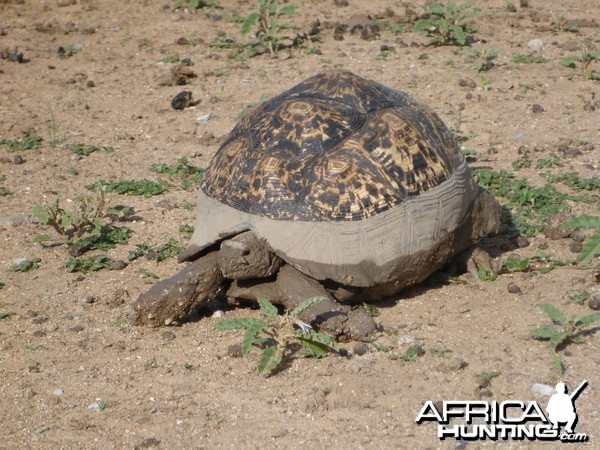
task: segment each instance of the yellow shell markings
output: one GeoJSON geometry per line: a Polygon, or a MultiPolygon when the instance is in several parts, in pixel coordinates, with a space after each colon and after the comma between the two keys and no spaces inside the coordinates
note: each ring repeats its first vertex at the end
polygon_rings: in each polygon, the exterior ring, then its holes
{"type": "Polygon", "coordinates": [[[243,118],[231,133],[229,138],[215,156],[209,168],[202,188],[206,194],[241,211],[282,220],[361,220],[378,214],[443,182],[453,173],[461,157],[449,132],[435,113],[402,93],[346,72],[333,72],[315,76],[261,105],[243,118]]]}

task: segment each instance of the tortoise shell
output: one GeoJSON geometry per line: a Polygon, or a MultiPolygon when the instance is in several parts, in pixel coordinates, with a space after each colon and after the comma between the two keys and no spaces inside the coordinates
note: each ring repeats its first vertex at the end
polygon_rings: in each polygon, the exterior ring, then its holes
{"type": "Polygon", "coordinates": [[[329,279],[345,285],[368,286],[402,281],[411,284],[424,278],[453,254],[472,243],[475,237],[459,238],[459,229],[465,227],[480,191],[473,181],[463,156],[448,129],[431,109],[404,93],[346,71],[333,71],[314,76],[257,107],[244,116],[231,132],[210,163],[198,194],[197,222],[189,247],[180,256],[180,260],[193,260],[204,249],[245,230],[251,230],[283,259],[311,277],[321,280],[329,279]]]}
{"type": "Polygon", "coordinates": [[[348,72],[335,71],[314,76],[276,97],[263,103],[241,120],[218,151],[207,171],[202,190],[210,197],[243,212],[279,220],[326,221],[353,221],[367,219],[383,212],[446,181],[461,162],[461,157],[449,132],[437,115],[405,94],[348,72]]]}

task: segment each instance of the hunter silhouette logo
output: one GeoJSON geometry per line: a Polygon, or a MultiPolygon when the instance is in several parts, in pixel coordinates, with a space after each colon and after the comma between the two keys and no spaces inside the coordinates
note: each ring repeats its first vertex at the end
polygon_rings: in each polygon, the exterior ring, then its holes
{"type": "Polygon", "coordinates": [[[547,416],[536,401],[525,402],[516,400],[496,401],[445,401],[435,404],[430,400],[425,403],[416,417],[417,424],[427,421],[437,422],[437,434],[439,439],[454,438],[458,440],[509,440],[560,440],[564,442],[583,442],[588,440],[587,434],[573,432],[577,421],[577,415],[574,403],[576,399],[588,383],[585,379],[568,395],[567,386],[563,382],[556,384],[556,393],[552,395],[546,408],[547,416]],[[560,431],[560,424],[565,424],[564,431],[560,431]]]}
{"type": "Polygon", "coordinates": [[[573,392],[572,394],[568,395],[565,383],[558,383],[556,386],[557,393],[552,395],[546,409],[548,413],[548,417],[553,425],[553,429],[559,429],[559,423],[566,423],[565,432],[569,434],[574,434],[573,428],[577,421],[577,416],[574,404],[575,399],[587,384],[587,380],[584,380],[573,392]]]}

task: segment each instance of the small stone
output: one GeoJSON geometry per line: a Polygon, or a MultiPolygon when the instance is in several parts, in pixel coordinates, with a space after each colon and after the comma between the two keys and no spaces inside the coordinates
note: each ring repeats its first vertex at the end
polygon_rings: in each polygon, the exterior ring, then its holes
{"type": "Polygon", "coordinates": [[[533,104],[532,107],[532,112],[536,114],[541,113],[545,110],[544,109],[542,105],[538,104],[533,104]]]}
{"type": "Polygon", "coordinates": [[[43,317],[37,317],[33,319],[32,318],[32,323],[38,325],[39,325],[49,320],[49,318],[45,316],[41,316],[43,317]]]}
{"type": "Polygon", "coordinates": [[[145,439],[135,448],[137,448],[143,449],[160,446],[159,445],[161,441],[153,437],[145,439]]]}
{"type": "Polygon", "coordinates": [[[44,337],[46,334],[46,332],[42,330],[36,330],[33,334],[34,337],[39,337],[37,338],[44,337]]]}
{"type": "Polygon", "coordinates": [[[590,152],[594,150],[595,148],[594,144],[592,143],[586,143],[583,147],[584,150],[588,152],[590,152]]]}
{"type": "Polygon", "coordinates": [[[227,354],[229,357],[236,358],[242,357],[242,355],[241,344],[231,344],[227,349],[227,354]]]}
{"type": "Polygon", "coordinates": [[[58,396],[60,396],[64,394],[64,391],[61,389],[56,389],[53,391],[53,395],[58,396]]]}
{"type": "Polygon", "coordinates": [[[74,332],[78,333],[84,330],[84,327],[80,325],[76,325],[68,329],[72,332],[74,332]]]}
{"type": "Polygon", "coordinates": [[[529,247],[530,243],[526,236],[520,235],[517,238],[516,242],[518,247],[521,248],[529,247]]]}
{"type": "Polygon", "coordinates": [[[514,294],[521,294],[522,292],[521,288],[516,284],[513,282],[511,282],[508,286],[508,292],[514,294]]]}
{"type": "Polygon", "coordinates": [[[512,2],[507,2],[509,3],[505,3],[506,11],[509,12],[513,12],[511,13],[517,12],[517,8],[516,7],[512,2]]]}
{"type": "Polygon", "coordinates": [[[38,313],[32,310],[27,310],[25,314],[26,316],[30,318],[34,318],[38,316],[38,313]]]}
{"type": "Polygon", "coordinates": [[[224,311],[222,310],[216,310],[212,315],[213,318],[219,318],[223,316],[224,315],[224,311]]]}
{"type": "Polygon", "coordinates": [[[359,356],[362,356],[369,352],[369,345],[363,342],[359,342],[354,346],[353,353],[359,356]]]}
{"type": "Polygon", "coordinates": [[[530,48],[536,51],[540,51],[543,47],[544,46],[544,42],[540,39],[534,39],[530,41],[529,41],[527,45],[530,48]]]}
{"type": "Polygon", "coordinates": [[[25,162],[21,155],[15,155],[13,158],[12,163],[16,165],[19,165],[24,163],[25,162]]]}
{"type": "Polygon", "coordinates": [[[81,305],[82,304],[91,304],[95,302],[95,298],[93,296],[89,295],[84,297],[80,300],[81,305]]]}
{"type": "Polygon", "coordinates": [[[531,389],[534,393],[549,397],[556,393],[556,391],[554,387],[543,384],[538,383],[534,383],[531,389]]]}
{"type": "Polygon", "coordinates": [[[28,361],[27,366],[28,372],[31,373],[39,373],[40,371],[40,363],[36,361],[28,361]]]}
{"type": "Polygon", "coordinates": [[[89,88],[92,88],[96,86],[94,81],[93,80],[89,80],[86,82],[86,86],[89,88]]]}
{"type": "Polygon", "coordinates": [[[579,241],[575,240],[574,240],[570,242],[569,246],[569,250],[574,253],[580,253],[583,247],[583,243],[579,241]]]}
{"type": "Polygon", "coordinates": [[[600,294],[596,293],[591,296],[588,301],[588,307],[593,310],[600,310],[600,294]]]}
{"type": "Polygon", "coordinates": [[[111,265],[110,270],[122,270],[127,267],[128,263],[122,260],[115,260],[111,265]]]}
{"type": "Polygon", "coordinates": [[[196,121],[200,122],[204,122],[209,120],[211,118],[211,114],[209,113],[196,117],[196,121]]]}
{"type": "Polygon", "coordinates": [[[173,97],[171,101],[171,107],[176,110],[182,110],[188,107],[194,106],[200,102],[192,100],[192,91],[182,91],[173,97]]]}
{"type": "Polygon", "coordinates": [[[349,0],[333,0],[334,5],[338,7],[345,7],[349,5],[349,0]]]}
{"type": "Polygon", "coordinates": [[[174,340],[176,336],[174,335],[176,334],[171,331],[165,331],[161,333],[161,338],[166,341],[170,341],[174,340]]]}

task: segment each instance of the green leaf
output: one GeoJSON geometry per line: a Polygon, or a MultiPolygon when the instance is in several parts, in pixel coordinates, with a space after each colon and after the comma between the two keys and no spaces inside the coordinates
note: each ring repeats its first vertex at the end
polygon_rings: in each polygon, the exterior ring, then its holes
{"type": "Polygon", "coordinates": [[[461,25],[456,25],[453,30],[453,34],[455,39],[459,45],[464,46],[466,43],[467,36],[463,29],[461,25]]]}
{"type": "Polygon", "coordinates": [[[330,352],[329,347],[321,343],[308,340],[302,338],[298,338],[298,341],[302,344],[304,353],[306,356],[316,358],[321,358],[330,352]]]}
{"type": "Polygon", "coordinates": [[[302,302],[292,310],[289,314],[292,317],[296,317],[303,311],[313,305],[324,300],[327,300],[327,297],[323,296],[317,296],[306,299],[302,302]]]}
{"type": "Polygon", "coordinates": [[[248,329],[259,324],[263,327],[267,326],[267,322],[261,319],[251,318],[234,318],[230,319],[227,319],[217,323],[214,326],[215,329],[223,330],[232,329],[248,329]]]}
{"type": "Polygon", "coordinates": [[[564,374],[565,370],[564,366],[559,356],[554,351],[553,353],[553,361],[555,366],[559,371],[562,374],[564,374]]]}
{"type": "Polygon", "coordinates": [[[555,338],[555,337],[560,335],[560,333],[556,330],[552,328],[546,327],[542,328],[539,328],[532,331],[531,330],[531,335],[534,337],[542,339],[550,339],[555,338]]]}
{"type": "Polygon", "coordinates": [[[504,263],[504,268],[512,272],[517,271],[523,272],[527,270],[529,266],[529,258],[520,259],[514,256],[510,256],[504,263]]]}
{"type": "Polygon", "coordinates": [[[262,374],[264,372],[269,372],[280,364],[283,358],[283,354],[274,346],[267,346],[263,351],[260,358],[258,366],[258,372],[262,374]]]}
{"type": "Polygon", "coordinates": [[[379,308],[376,307],[376,306],[363,302],[362,304],[363,306],[370,316],[371,317],[377,317],[381,314],[379,308]]]}
{"type": "Polygon", "coordinates": [[[257,335],[262,332],[267,323],[265,322],[262,323],[258,322],[253,325],[247,328],[242,344],[241,348],[242,354],[245,357],[248,353],[251,347],[257,340],[257,335]]]}
{"type": "Polygon", "coordinates": [[[33,207],[33,213],[36,218],[43,224],[47,224],[49,220],[49,216],[47,213],[46,209],[43,205],[39,204],[35,204],[33,207]]]}
{"type": "Polygon", "coordinates": [[[563,222],[561,226],[573,229],[580,227],[583,228],[595,228],[600,229],[600,216],[580,215],[582,216],[573,217],[568,220],[563,222]]]}
{"type": "Polygon", "coordinates": [[[600,255],[600,228],[595,231],[595,232],[592,236],[588,237],[584,242],[578,260],[579,265],[586,265],[590,264],[592,260],[595,256],[600,255]]]}
{"type": "Polygon", "coordinates": [[[580,318],[575,322],[575,326],[580,329],[583,328],[592,323],[600,320],[600,313],[593,313],[593,314],[580,318]]]}
{"type": "Polygon", "coordinates": [[[241,28],[241,34],[245,36],[246,35],[247,35],[258,19],[259,15],[259,14],[255,12],[245,17],[241,28]]]}
{"type": "Polygon", "coordinates": [[[265,299],[258,299],[258,301],[260,308],[261,312],[262,312],[266,315],[273,318],[277,318],[278,316],[278,311],[276,307],[267,300],[265,299]]]}
{"type": "Polygon", "coordinates": [[[8,312],[6,313],[0,313],[0,319],[3,319],[13,315],[16,315],[16,312],[8,312]]]}
{"type": "Polygon", "coordinates": [[[326,334],[321,332],[317,332],[313,330],[304,331],[299,329],[296,334],[299,340],[307,341],[311,341],[320,344],[324,345],[335,351],[339,351],[339,346],[332,337],[326,334]]]}
{"type": "Polygon", "coordinates": [[[50,242],[55,240],[50,236],[45,234],[41,234],[43,235],[39,235],[33,239],[33,241],[34,243],[43,244],[47,242],[50,242]]]}
{"type": "Polygon", "coordinates": [[[554,321],[558,322],[562,325],[566,325],[569,321],[562,311],[561,311],[553,305],[545,303],[538,306],[542,309],[546,315],[554,321]]]}
{"type": "Polygon", "coordinates": [[[571,68],[575,68],[576,67],[575,62],[579,60],[579,57],[576,55],[572,55],[561,59],[559,62],[562,66],[571,68]]]}

